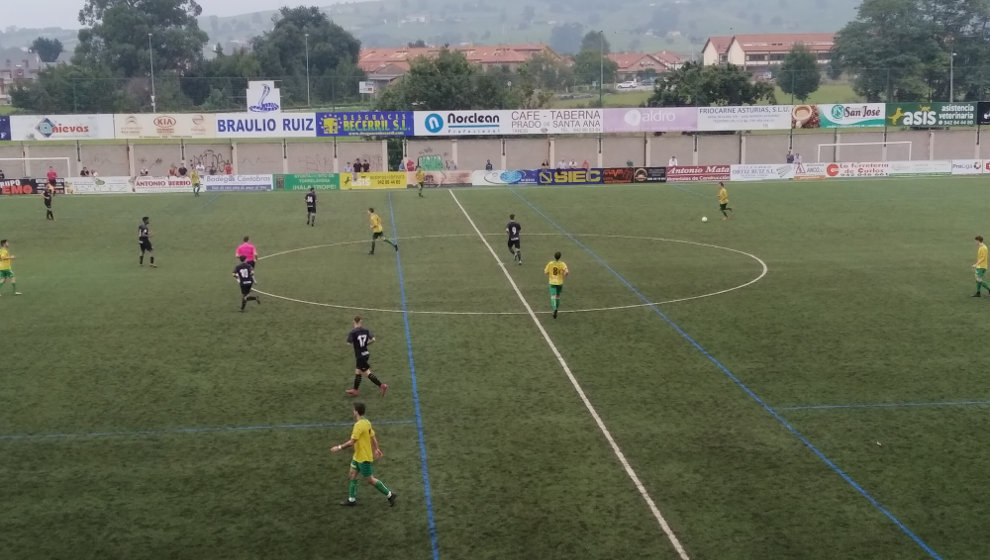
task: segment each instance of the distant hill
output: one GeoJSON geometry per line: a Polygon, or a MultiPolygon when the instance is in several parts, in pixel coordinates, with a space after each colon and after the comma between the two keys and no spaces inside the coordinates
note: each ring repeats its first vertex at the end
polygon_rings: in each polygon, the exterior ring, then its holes
{"type": "MultiPolygon", "coordinates": [[[[370,0],[329,5],[322,8],[337,23],[359,38],[366,47],[400,46],[421,39],[429,44],[550,42],[552,28],[566,24],[578,24],[585,31],[604,29],[613,51],[642,51],[671,50],[697,55],[707,36],[742,33],[837,31],[854,17],[860,0],[608,0],[550,0],[536,4],[530,0],[370,0]]],[[[211,44],[221,43],[228,51],[231,47],[247,44],[250,38],[271,29],[274,10],[227,17],[201,16],[200,25],[210,36],[211,44]]],[[[28,46],[38,34],[59,38],[71,50],[75,44],[75,31],[60,29],[9,29],[0,33],[0,47],[28,46]]]]}

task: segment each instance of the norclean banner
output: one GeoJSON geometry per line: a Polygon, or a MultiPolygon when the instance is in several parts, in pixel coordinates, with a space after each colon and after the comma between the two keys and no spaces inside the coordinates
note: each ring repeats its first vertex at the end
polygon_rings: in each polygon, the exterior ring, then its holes
{"type": "Polygon", "coordinates": [[[267,174],[256,174],[252,175],[209,175],[202,177],[202,184],[206,191],[268,191],[272,190],[273,182],[273,175],[267,174]]]}
{"type": "Polygon", "coordinates": [[[11,125],[9,116],[0,116],[0,141],[11,141],[11,125]]]}
{"type": "Polygon", "coordinates": [[[852,103],[850,104],[830,104],[818,105],[818,114],[821,128],[854,127],[885,127],[885,103],[852,103]]]}
{"type": "Polygon", "coordinates": [[[109,176],[107,177],[70,177],[65,179],[66,194],[124,194],[134,192],[131,178],[124,176],[109,176]]]}
{"type": "Polygon", "coordinates": [[[937,127],[972,126],[976,124],[977,108],[977,103],[887,103],[886,108],[887,126],[922,127],[937,127]]]}
{"type": "Polygon", "coordinates": [[[477,111],[438,111],[432,112],[420,111],[414,112],[414,130],[416,136],[458,136],[505,135],[511,133],[511,111],[499,110],[481,110],[477,111]]]}
{"type": "Polygon", "coordinates": [[[564,134],[599,134],[603,132],[603,109],[539,109],[537,110],[519,110],[511,111],[510,133],[518,135],[564,134]]]}
{"type": "Polygon", "coordinates": [[[659,108],[604,109],[604,133],[645,132],[692,131],[698,130],[698,112],[697,108],[677,107],[659,108]]]}
{"type": "Polygon", "coordinates": [[[114,123],[114,134],[116,139],[136,140],[141,139],[211,139],[215,137],[215,115],[207,113],[181,114],[119,114],[113,115],[114,123]]]}
{"type": "Polygon", "coordinates": [[[777,106],[769,105],[767,106],[737,106],[715,107],[700,107],[696,109],[698,113],[698,131],[777,130],[786,130],[791,128],[793,106],[787,105],[777,106]]]}
{"type": "Polygon", "coordinates": [[[317,125],[316,134],[320,137],[377,136],[412,136],[414,131],[413,118],[413,113],[409,111],[390,111],[386,112],[316,112],[317,125]]]}
{"type": "Polygon", "coordinates": [[[45,141],[114,139],[114,127],[113,116],[109,114],[92,115],[51,115],[29,116],[15,115],[10,117],[11,139],[15,141],[45,141]]]}
{"type": "Polygon", "coordinates": [[[276,115],[270,115],[239,113],[221,113],[216,115],[215,130],[215,138],[265,138],[316,137],[316,113],[280,113],[276,115]]]}
{"type": "Polygon", "coordinates": [[[407,185],[407,172],[364,172],[355,174],[344,173],[340,174],[340,188],[343,190],[349,190],[405,188],[407,185]]]}
{"type": "Polygon", "coordinates": [[[313,173],[309,174],[280,174],[274,176],[274,186],[275,190],[284,190],[303,191],[312,188],[319,191],[340,189],[340,175],[336,173],[313,173]]]}
{"type": "Polygon", "coordinates": [[[471,181],[474,186],[522,185],[534,185],[538,184],[538,170],[494,170],[490,171],[480,170],[476,170],[472,172],[471,181]]]}

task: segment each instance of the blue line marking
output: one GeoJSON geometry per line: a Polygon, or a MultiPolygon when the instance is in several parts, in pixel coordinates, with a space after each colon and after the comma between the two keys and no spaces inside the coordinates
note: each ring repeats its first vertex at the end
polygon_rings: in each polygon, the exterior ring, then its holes
{"type": "MultiPolygon", "coordinates": [[[[298,429],[321,428],[351,426],[354,422],[332,422],[331,423],[289,424],[241,426],[221,427],[200,427],[153,430],[116,431],[80,433],[29,434],[0,435],[0,440],[31,440],[54,439],[72,439],[83,438],[140,436],[219,432],[250,431],[287,429],[298,429]]],[[[375,424],[412,424],[414,420],[387,420],[385,421],[376,421],[375,424]]]]}
{"type": "Polygon", "coordinates": [[[775,407],[779,411],[802,410],[852,409],[885,408],[912,407],[962,406],[981,405],[990,405],[990,401],[984,400],[982,401],[931,402],[905,403],[884,403],[862,404],[824,405],[803,406],[775,407]]]}
{"type": "Polygon", "coordinates": [[[889,519],[919,546],[933,558],[943,560],[938,554],[889,511],[789,423],[726,367],[648,299],[620,274],[588,247],[565,230],[537,207],[522,196],[515,189],[511,189],[514,195],[525,203],[554,227],[585,251],[600,264],[607,269],[680,335],[716,366],[731,380],[781,424],[834,471],[889,519]]]}
{"type": "MultiPolygon", "coordinates": [[[[428,523],[433,559],[438,560],[439,556],[437,533],[432,502],[432,497],[427,465],[427,459],[422,419],[418,393],[417,379],[412,347],[411,332],[409,324],[409,317],[400,255],[397,249],[395,255],[397,266],[403,316],[412,386],[412,392],[419,442],[423,480],[428,518],[428,523]]],[[[388,192],[388,199],[390,218],[393,228],[393,240],[397,245],[398,239],[397,228],[392,201],[392,193],[388,192]]]]}
{"type": "Polygon", "coordinates": [[[204,203],[202,207],[205,208],[209,206],[214,202],[220,197],[219,193],[215,194],[214,195],[214,196],[204,203]]]}

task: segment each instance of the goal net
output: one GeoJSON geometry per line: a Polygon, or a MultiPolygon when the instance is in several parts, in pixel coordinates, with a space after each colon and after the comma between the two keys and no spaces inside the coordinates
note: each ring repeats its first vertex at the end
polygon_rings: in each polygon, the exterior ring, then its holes
{"type": "Polygon", "coordinates": [[[14,180],[26,178],[32,178],[36,179],[45,178],[50,166],[54,169],[60,178],[72,175],[71,161],[69,157],[59,156],[51,157],[0,158],[0,171],[6,180],[14,180]]]}
{"type": "Polygon", "coordinates": [[[911,161],[913,142],[909,141],[880,141],[878,142],[822,143],[817,145],[817,162],[862,161],[911,161]]]}

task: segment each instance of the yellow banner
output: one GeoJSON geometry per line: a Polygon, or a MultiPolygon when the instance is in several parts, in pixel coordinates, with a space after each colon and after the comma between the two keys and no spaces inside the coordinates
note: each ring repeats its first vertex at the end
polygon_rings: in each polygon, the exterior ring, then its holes
{"type": "Polygon", "coordinates": [[[384,189],[404,189],[407,185],[407,174],[404,172],[376,172],[346,173],[340,173],[340,189],[345,190],[384,189]]]}

